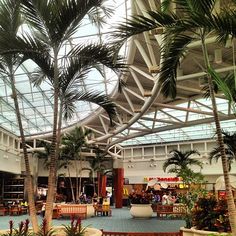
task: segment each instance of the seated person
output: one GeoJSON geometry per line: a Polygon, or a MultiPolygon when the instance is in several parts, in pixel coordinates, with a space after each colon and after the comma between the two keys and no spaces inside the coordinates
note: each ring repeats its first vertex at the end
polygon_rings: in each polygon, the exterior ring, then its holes
{"type": "Polygon", "coordinates": [[[93,204],[96,205],[98,201],[98,197],[96,193],[94,193],[92,200],[93,204]]]}
{"type": "Polygon", "coordinates": [[[107,198],[104,198],[103,201],[102,205],[103,211],[103,215],[109,216],[108,215],[110,208],[110,204],[107,198]]]}
{"type": "Polygon", "coordinates": [[[22,200],[20,203],[20,206],[24,207],[28,207],[28,204],[26,200],[22,200]]]}

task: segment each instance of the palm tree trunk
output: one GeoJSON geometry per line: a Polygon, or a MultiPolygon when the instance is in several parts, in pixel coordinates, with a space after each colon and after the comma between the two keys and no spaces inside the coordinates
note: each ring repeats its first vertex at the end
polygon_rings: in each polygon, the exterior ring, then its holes
{"type": "MultiPolygon", "coordinates": [[[[231,225],[232,235],[236,235],[236,210],[233,197],[232,190],[230,183],[228,165],[228,163],[225,151],[222,133],[218,114],[217,107],[214,90],[212,78],[208,72],[208,82],[211,100],[212,100],[212,105],[216,130],[218,144],[220,148],[222,162],[223,172],[225,183],[227,200],[227,204],[228,208],[230,225],[231,225]]],[[[205,63],[205,64],[207,68],[211,68],[207,52],[206,43],[205,45],[204,37],[202,37],[202,45],[205,63]]]]}
{"type": "Polygon", "coordinates": [[[100,180],[101,176],[99,171],[97,171],[97,183],[98,193],[98,197],[100,197],[100,180]]]}
{"type": "Polygon", "coordinates": [[[92,179],[93,183],[94,193],[96,193],[96,187],[95,183],[94,170],[92,170],[92,179]]]}
{"type": "MultiPolygon", "coordinates": [[[[55,154],[57,161],[58,159],[60,146],[61,136],[61,131],[62,117],[63,101],[61,101],[60,105],[59,116],[58,125],[57,138],[55,150],[55,154]]],[[[56,178],[55,182],[56,190],[57,191],[58,176],[57,174],[58,168],[56,168],[55,172],[56,170],[55,176],[56,174],[56,178]]]]}
{"type": "Polygon", "coordinates": [[[75,198],[74,193],[73,186],[71,178],[69,166],[68,167],[68,173],[70,184],[71,191],[72,197],[72,201],[75,202],[75,198]]]}
{"type": "Polygon", "coordinates": [[[49,230],[52,220],[53,204],[55,196],[55,190],[56,170],[56,163],[57,159],[56,152],[57,141],[58,123],[58,109],[59,89],[59,83],[58,78],[59,74],[58,67],[58,62],[57,57],[58,53],[55,49],[54,52],[54,106],[53,115],[54,113],[53,120],[53,126],[52,141],[50,157],[50,163],[48,179],[48,190],[45,209],[45,219],[47,223],[47,231],[49,230]]]}
{"type": "Polygon", "coordinates": [[[79,197],[78,194],[79,196],[78,191],[79,193],[78,187],[79,183],[78,176],[79,175],[78,172],[78,162],[77,164],[78,159],[76,157],[75,163],[76,161],[75,165],[76,173],[76,190],[75,199],[77,203],[79,197]]]}
{"type": "Polygon", "coordinates": [[[38,219],[37,219],[35,203],[34,198],[34,190],[29,161],[28,155],[25,138],[24,131],[21,119],[20,110],[19,108],[17,95],[15,86],[15,82],[13,74],[11,72],[11,79],[12,95],[14,102],[15,109],[20,132],[22,146],[24,158],[26,173],[26,187],[28,199],[30,216],[32,224],[33,230],[36,234],[39,230],[38,219]]]}
{"type": "Polygon", "coordinates": [[[82,192],[82,158],[80,154],[79,153],[80,159],[80,173],[79,186],[79,194],[83,193],[82,192]]]}

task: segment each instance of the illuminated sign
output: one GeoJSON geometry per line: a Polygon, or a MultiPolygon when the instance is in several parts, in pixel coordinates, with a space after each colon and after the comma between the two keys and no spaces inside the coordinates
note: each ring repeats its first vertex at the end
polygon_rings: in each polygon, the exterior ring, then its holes
{"type": "Polygon", "coordinates": [[[182,181],[182,178],[178,177],[144,177],[144,182],[148,182],[152,180],[156,180],[158,182],[177,182],[182,181]]]}

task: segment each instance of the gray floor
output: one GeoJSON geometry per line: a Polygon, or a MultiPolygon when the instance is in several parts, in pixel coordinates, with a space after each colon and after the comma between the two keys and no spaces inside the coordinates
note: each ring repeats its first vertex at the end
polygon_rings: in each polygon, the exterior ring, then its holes
{"type": "MultiPolygon", "coordinates": [[[[184,226],[185,222],[182,220],[178,220],[172,219],[168,220],[166,219],[162,220],[156,218],[155,214],[153,214],[153,217],[149,219],[133,219],[130,214],[128,208],[124,208],[120,209],[112,209],[112,217],[101,216],[93,217],[82,221],[83,226],[89,226],[107,231],[122,232],[178,232],[180,227],[184,226]]],[[[17,227],[19,222],[23,221],[28,218],[26,214],[21,216],[0,216],[0,229],[8,229],[9,224],[9,220],[14,220],[14,226],[17,227]]],[[[70,219],[63,218],[58,220],[53,220],[53,225],[58,226],[56,225],[61,225],[65,224],[66,225],[70,224],[70,219]]],[[[40,223],[43,217],[39,216],[40,223]]]]}

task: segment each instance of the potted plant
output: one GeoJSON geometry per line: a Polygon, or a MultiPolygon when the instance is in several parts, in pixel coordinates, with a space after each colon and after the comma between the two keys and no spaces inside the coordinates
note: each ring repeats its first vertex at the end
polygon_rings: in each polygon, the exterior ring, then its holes
{"type": "Polygon", "coordinates": [[[152,197],[151,194],[143,192],[141,193],[133,193],[129,195],[129,198],[131,203],[131,207],[130,212],[132,217],[137,218],[148,218],[152,217],[153,211],[151,205],[151,201],[152,197]]]}
{"type": "Polygon", "coordinates": [[[193,209],[192,210],[192,224],[194,226],[190,229],[183,229],[182,227],[183,235],[187,235],[191,236],[192,235],[196,236],[201,235],[219,235],[219,232],[224,233],[221,235],[231,235],[227,233],[231,231],[231,229],[229,221],[228,213],[226,201],[225,199],[221,199],[217,200],[216,197],[211,194],[208,194],[207,196],[199,198],[195,204],[193,209]]]}

